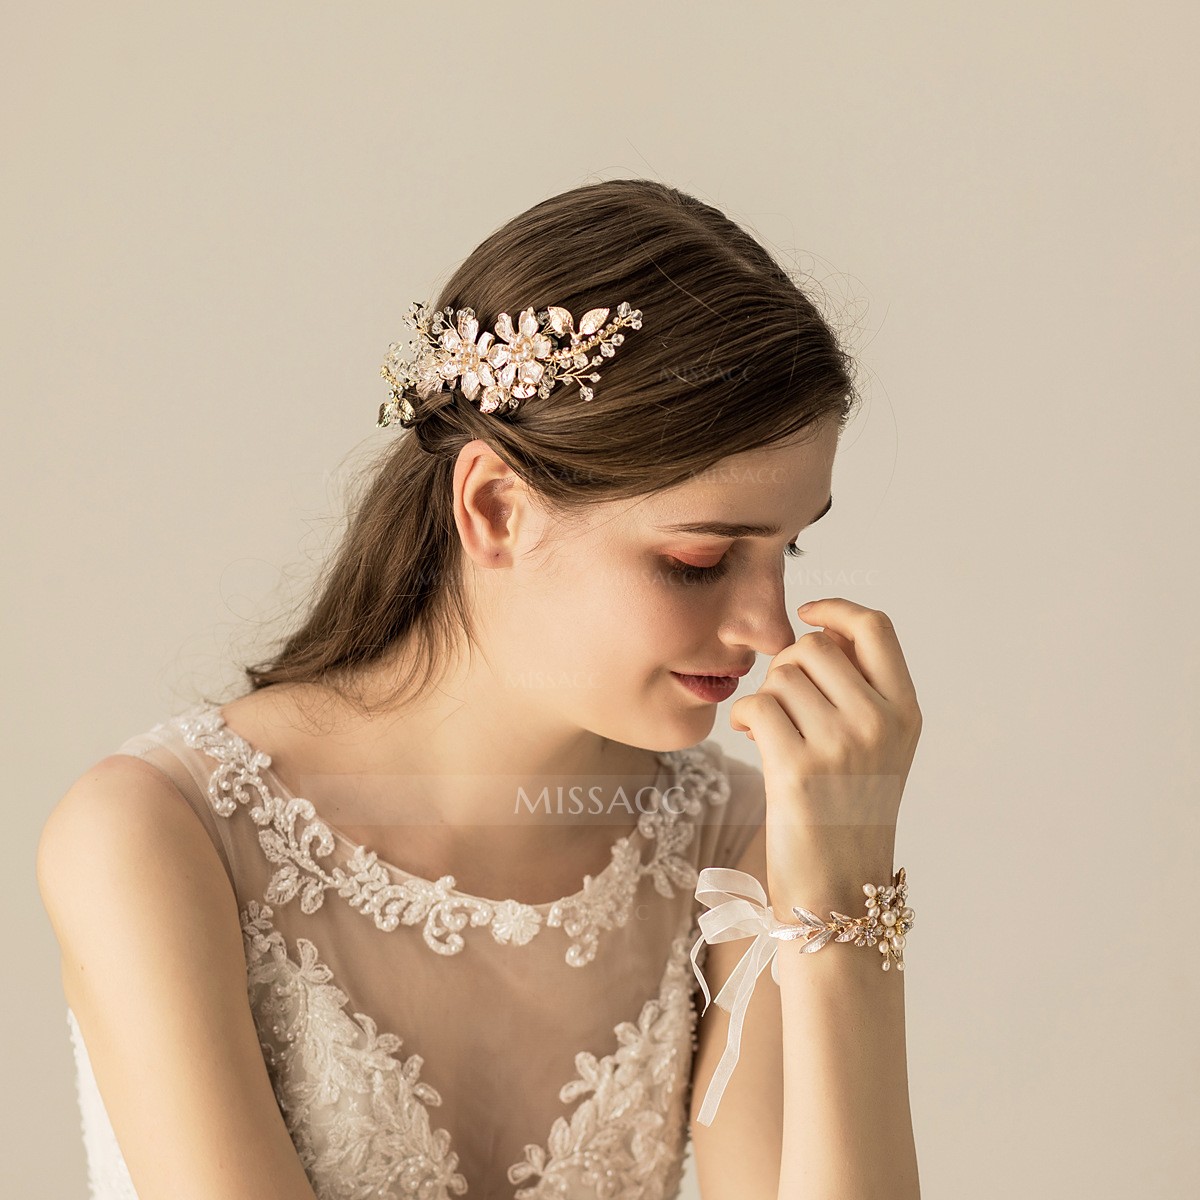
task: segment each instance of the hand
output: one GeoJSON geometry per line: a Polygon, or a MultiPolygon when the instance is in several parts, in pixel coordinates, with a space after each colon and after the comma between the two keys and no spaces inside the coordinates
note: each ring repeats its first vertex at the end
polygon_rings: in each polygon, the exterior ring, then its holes
{"type": "Polygon", "coordinates": [[[806,622],[824,627],[803,635],[774,657],[760,689],[736,701],[729,712],[732,728],[750,733],[762,756],[767,805],[768,866],[781,879],[833,857],[850,869],[883,869],[888,877],[899,804],[923,723],[916,694],[894,627],[887,615],[841,598],[826,598],[797,610],[806,622]]]}

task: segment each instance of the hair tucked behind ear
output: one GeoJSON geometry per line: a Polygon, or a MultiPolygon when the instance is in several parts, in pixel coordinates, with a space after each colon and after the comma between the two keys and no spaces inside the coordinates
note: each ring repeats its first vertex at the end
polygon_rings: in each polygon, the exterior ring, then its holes
{"type": "MultiPolygon", "coordinates": [[[[618,354],[605,361],[593,400],[583,402],[575,386],[556,386],[547,397],[523,398],[518,409],[499,417],[481,412],[459,392],[442,391],[420,406],[418,425],[393,437],[351,507],[349,525],[298,627],[266,661],[244,668],[251,692],[278,683],[318,683],[346,697],[357,673],[405,643],[411,665],[384,703],[419,693],[438,673],[463,632],[474,641],[453,511],[452,480],[458,450],[475,437],[486,441],[563,521],[594,503],[643,496],[685,481],[729,455],[785,440],[802,440],[828,419],[844,425],[857,403],[852,360],[802,289],[755,239],[715,208],[673,187],[651,180],[629,179],[589,184],[544,200],[499,228],[478,246],[449,280],[433,307],[473,307],[483,330],[492,329],[500,312],[559,305],[576,314],[626,301],[643,312],[643,328],[628,332],[618,354]]],[[[363,400],[364,419],[373,414],[374,398],[363,400]]]]}

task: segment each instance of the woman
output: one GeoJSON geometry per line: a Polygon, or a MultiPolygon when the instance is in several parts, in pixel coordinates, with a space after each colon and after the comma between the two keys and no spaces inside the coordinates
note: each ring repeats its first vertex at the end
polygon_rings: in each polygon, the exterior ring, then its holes
{"type": "MultiPolygon", "coordinates": [[[[704,1200],[918,1195],[904,1059],[902,978],[853,945],[810,954],[773,936],[775,982],[735,1007],[697,1005],[697,985],[718,992],[746,946],[696,934],[711,888],[738,882],[733,868],[768,886],[772,926],[799,934],[795,906],[854,915],[866,883],[888,883],[898,804],[921,725],[911,680],[887,618],[837,597],[820,600],[805,617],[825,630],[796,639],[784,601],[784,563],[800,533],[830,509],[833,454],[852,405],[851,362],[811,302],[756,241],[712,207],[658,182],[617,179],[542,201],[489,236],[456,271],[433,310],[412,306],[416,351],[393,345],[383,370],[392,387],[377,423],[404,427],[368,476],[344,538],[298,627],[267,661],[248,667],[242,695],[204,702],[132,739],[77,780],[49,818],[39,848],[39,885],[59,939],[95,1195],[107,1197],[672,1197],[678,1189],[690,1126],[704,1200]],[[774,659],[765,683],[731,710],[763,755],[763,772],[707,741],[716,708],[761,653],[774,659]]],[[[903,934],[893,929],[877,948],[902,965],[903,934]]]]}

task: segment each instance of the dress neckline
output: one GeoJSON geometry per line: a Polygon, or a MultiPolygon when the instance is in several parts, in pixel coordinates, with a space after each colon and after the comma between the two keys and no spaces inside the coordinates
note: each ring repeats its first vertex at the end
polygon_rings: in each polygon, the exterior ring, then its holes
{"type": "Polygon", "coordinates": [[[611,843],[608,862],[595,875],[585,874],[580,886],[569,895],[555,900],[537,903],[481,896],[457,888],[454,875],[444,874],[435,881],[391,862],[326,819],[311,800],[295,793],[273,769],[271,754],[258,749],[226,722],[221,705],[213,704],[206,709],[213,725],[234,745],[245,768],[258,771],[270,781],[272,790],[286,803],[304,805],[311,809],[314,817],[342,847],[360,859],[367,857],[394,878],[428,888],[437,888],[441,894],[476,905],[538,911],[544,917],[553,910],[580,904],[598,887],[602,887],[634,858],[641,862],[643,844],[653,836],[652,825],[660,816],[659,802],[665,789],[661,785],[669,775],[674,779],[678,762],[685,751],[654,751],[659,767],[653,786],[653,804],[641,812],[633,828],[611,843]]]}

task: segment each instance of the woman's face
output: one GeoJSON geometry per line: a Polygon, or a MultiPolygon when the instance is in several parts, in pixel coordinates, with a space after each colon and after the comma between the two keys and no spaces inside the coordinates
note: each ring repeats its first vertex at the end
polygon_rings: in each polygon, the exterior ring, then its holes
{"type": "Polygon", "coordinates": [[[457,497],[465,549],[477,567],[503,567],[472,571],[483,644],[495,685],[534,720],[551,715],[622,743],[661,751],[697,743],[711,732],[717,704],[693,693],[673,674],[739,673],[753,665],[757,654],[773,656],[796,640],[783,593],[787,547],[828,508],[839,426],[830,420],[808,444],[758,449],[729,457],[682,485],[650,497],[595,506],[579,525],[563,525],[531,506],[521,489],[510,490],[487,522],[485,492],[472,487],[459,459],[465,490],[457,497]],[[694,523],[775,526],[778,531],[758,536],[676,531],[671,526],[694,523]],[[470,516],[473,502],[481,502],[480,513],[470,516]]]}

